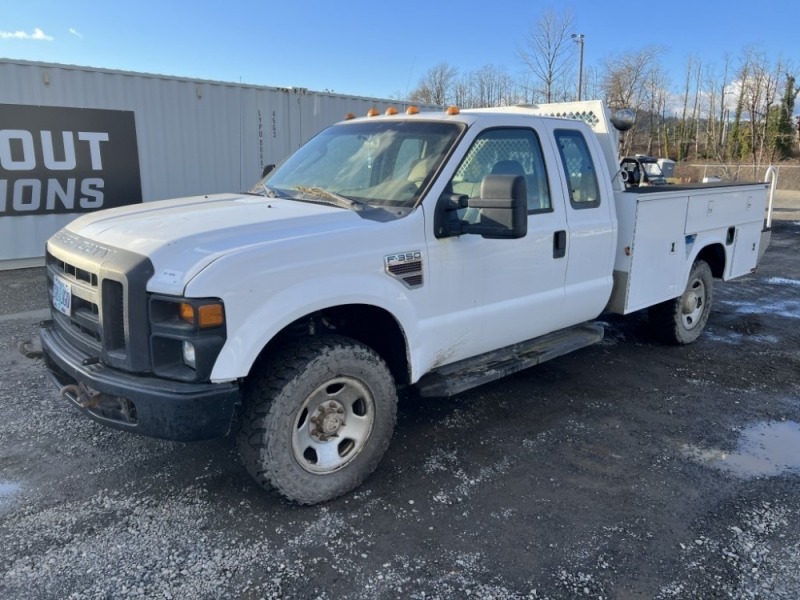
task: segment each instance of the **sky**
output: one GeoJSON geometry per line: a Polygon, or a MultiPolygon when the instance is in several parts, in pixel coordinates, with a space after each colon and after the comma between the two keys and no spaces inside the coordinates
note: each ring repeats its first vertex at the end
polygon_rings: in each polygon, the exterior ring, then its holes
{"type": "Polygon", "coordinates": [[[677,0],[630,3],[582,0],[555,2],[504,0],[463,2],[404,0],[398,2],[331,0],[282,1],[230,0],[221,1],[139,0],[132,2],[113,0],[0,0],[0,57],[281,87],[302,87],[314,90],[383,98],[405,97],[429,68],[443,61],[466,73],[492,63],[515,76],[525,72],[517,53],[539,17],[547,8],[558,12],[571,8],[575,17],[575,32],[584,34],[584,68],[599,66],[604,59],[653,45],[663,47],[662,61],[676,90],[682,86],[690,53],[705,63],[722,65],[726,52],[736,59],[747,45],[759,46],[773,62],[780,56],[800,69],[800,0],[764,0],[744,3],[731,0],[677,0]]]}

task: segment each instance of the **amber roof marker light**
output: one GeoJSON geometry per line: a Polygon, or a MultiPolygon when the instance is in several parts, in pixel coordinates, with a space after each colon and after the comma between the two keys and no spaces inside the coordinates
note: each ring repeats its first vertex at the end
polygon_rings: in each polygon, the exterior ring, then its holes
{"type": "Polygon", "coordinates": [[[448,106],[445,112],[447,116],[454,116],[460,114],[460,108],[456,106],[448,106]]]}

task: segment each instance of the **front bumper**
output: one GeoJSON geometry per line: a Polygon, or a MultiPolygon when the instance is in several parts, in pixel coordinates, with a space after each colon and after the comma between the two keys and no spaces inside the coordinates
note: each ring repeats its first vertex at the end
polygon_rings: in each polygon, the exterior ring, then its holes
{"type": "Polygon", "coordinates": [[[65,397],[90,418],[108,426],[152,437],[181,441],[195,441],[223,437],[229,433],[233,423],[236,407],[240,400],[238,383],[233,382],[216,384],[210,383],[186,383],[149,376],[140,376],[107,366],[70,345],[50,322],[45,322],[39,330],[46,366],[65,397]]]}

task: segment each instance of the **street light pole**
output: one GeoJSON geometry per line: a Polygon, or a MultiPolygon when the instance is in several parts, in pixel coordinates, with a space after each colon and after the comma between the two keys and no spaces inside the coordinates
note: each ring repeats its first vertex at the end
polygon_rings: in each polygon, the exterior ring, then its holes
{"type": "Polygon", "coordinates": [[[582,96],[582,84],[583,68],[584,46],[584,41],[585,37],[584,34],[572,34],[571,37],[580,46],[579,61],[578,86],[577,89],[577,100],[581,102],[582,96]]]}

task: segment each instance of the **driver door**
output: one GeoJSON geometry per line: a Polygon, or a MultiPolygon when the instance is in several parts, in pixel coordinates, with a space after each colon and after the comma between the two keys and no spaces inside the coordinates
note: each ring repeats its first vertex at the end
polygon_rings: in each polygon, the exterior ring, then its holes
{"type": "MultiPolygon", "coordinates": [[[[432,368],[532,338],[566,326],[562,309],[567,263],[564,253],[567,231],[566,217],[563,204],[553,202],[551,190],[559,187],[558,174],[547,171],[538,132],[532,127],[505,127],[487,129],[476,134],[467,152],[445,187],[445,192],[480,197],[481,182],[486,175],[505,174],[522,175],[526,181],[528,200],[528,234],[521,239],[491,239],[469,234],[429,240],[431,298],[436,299],[429,312],[429,326],[438,351],[432,359],[432,368]]],[[[474,223],[481,218],[478,209],[461,209],[461,218],[474,223]]]]}

